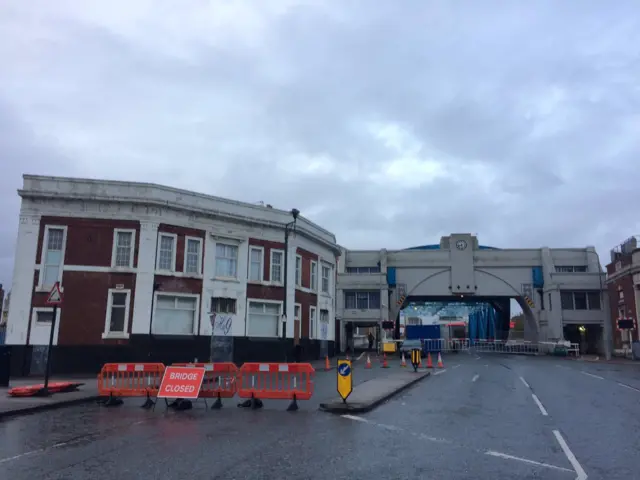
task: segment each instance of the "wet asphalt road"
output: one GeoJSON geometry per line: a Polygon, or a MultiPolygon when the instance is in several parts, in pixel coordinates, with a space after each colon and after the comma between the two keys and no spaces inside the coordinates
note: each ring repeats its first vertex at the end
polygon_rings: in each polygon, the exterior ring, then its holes
{"type": "MultiPolygon", "coordinates": [[[[0,478],[23,479],[151,478],[158,479],[258,479],[281,478],[318,479],[482,479],[576,479],[583,468],[589,479],[640,479],[640,367],[582,363],[561,359],[490,355],[459,354],[445,357],[445,370],[428,378],[372,412],[347,418],[317,411],[318,403],[335,396],[335,371],[316,374],[316,396],[294,413],[285,412],[286,402],[266,401],[264,410],[257,411],[235,408],[237,401],[227,401],[221,411],[210,411],[197,404],[192,411],[167,413],[159,405],[155,412],[138,409],[139,400],[129,400],[125,406],[110,410],[89,404],[0,422],[0,478]]],[[[394,370],[364,370],[360,364],[353,370],[356,383],[394,370]]]]}

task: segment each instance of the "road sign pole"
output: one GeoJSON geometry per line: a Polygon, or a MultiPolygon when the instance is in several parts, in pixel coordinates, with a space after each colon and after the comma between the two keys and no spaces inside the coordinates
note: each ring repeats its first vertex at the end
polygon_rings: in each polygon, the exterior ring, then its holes
{"type": "Polygon", "coordinates": [[[54,334],[55,329],[58,306],[54,304],[53,309],[53,317],[51,322],[51,326],[49,340],[48,344],[47,357],[45,371],[44,386],[40,393],[41,396],[49,396],[50,394],[48,388],[51,369],[51,363],[54,334]]]}

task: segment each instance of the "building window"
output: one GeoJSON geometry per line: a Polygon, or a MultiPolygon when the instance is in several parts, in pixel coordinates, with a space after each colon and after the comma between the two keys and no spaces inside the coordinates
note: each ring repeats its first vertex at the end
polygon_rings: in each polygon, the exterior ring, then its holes
{"type": "Polygon", "coordinates": [[[309,317],[309,338],[311,339],[315,338],[316,334],[315,335],[316,323],[316,307],[311,306],[310,308],[309,317]]]}
{"type": "Polygon", "coordinates": [[[301,286],[302,270],[302,257],[298,255],[296,255],[295,262],[295,285],[297,286],[301,286]]]}
{"type": "Polygon", "coordinates": [[[256,301],[249,300],[248,309],[248,321],[247,332],[249,336],[258,337],[278,337],[278,332],[279,321],[281,314],[281,304],[256,301]]]}
{"type": "Polygon", "coordinates": [[[133,268],[135,237],[135,230],[114,229],[114,232],[112,258],[112,267],[124,267],[133,268]]]}
{"type": "Polygon", "coordinates": [[[577,266],[556,266],[555,268],[555,272],[560,273],[584,273],[588,272],[588,267],[583,265],[579,265],[577,266]]]}
{"type": "Polygon", "coordinates": [[[619,290],[618,293],[619,301],[624,301],[624,292],[623,290],[619,290]]]}
{"type": "Polygon", "coordinates": [[[62,269],[64,258],[64,250],[66,238],[66,227],[62,227],[46,226],[45,231],[44,246],[42,254],[42,269],[40,283],[42,287],[51,287],[57,282],[61,281],[62,277],[62,269]]]}
{"type": "Polygon", "coordinates": [[[105,324],[105,329],[102,338],[110,336],[127,336],[129,314],[130,298],[130,290],[126,290],[108,289],[108,300],[105,324]]]}
{"type": "Polygon", "coordinates": [[[189,237],[185,237],[185,247],[184,270],[186,274],[201,275],[202,255],[202,244],[203,242],[201,238],[189,237]]]}
{"type": "Polygon", "coordinates": [[[311,290],[316,291],[317,291],[317,262],[313,261],[311,261],[310,274],[310,286],[311,290]]]}
{"type": "Polygon", "coordinates": [[[262,281],[263,277],[263,272],[264,266],[263,262],[264,250],[262,247],[257,247],[251,246],[249,250],[249,271],[248,273],[249,281],[257,282],[262,281]]]}
{"type": "Polygon", "coordinates": [[[330,283],[330,272],[331,270],[329,266],[324,266],[323,264],[322,269],[322,277],[321,281],[322,291],[324,293],[329,293],[330,283]]]}
{"type": "Polygon", "coordinates": [[[601,310],[600,292],[596,291],[581,291],[575,292],[565,291],[561,291],[561,308],[564,310],[601,310]]]}
{"type": "Polygon", "coordinates": [[[53,319],[53,309],[48,309],[44,310],[39,310],[35,311],[35,315],[36,323],[41,324],[51,324],[53,319]]]}
{"type": "Polygon", "coordinates": [[[155,307],[152,332],[155,334],[168,335],[193,335],[197,329],[198,295],[189,295],[163,294],[157,293],[155,301],[155,307]]]}
{"type": "Polygon", "coordinates": [[[237,269],[238,247],[235,245],[229,245],[220,243],[216,243],[216,277],[237,278],[237,269]]]}
{"type": "Polygon", "coordinates": [[[270,269],[270,281],[274,283],[283,283],[283,264],[284,252],[279,250],[271,250],[270,269]]]}
{"type": "Polygon", "coordinates": [[[297,320],[301,320],[301,305],[299,304],[295,304],[294,307],[294,319],[297,320]]]}
{"type": "Polygon", "coordinates": [[[380,291],[344,291],[345,299],[345,309],[380,309],[380,291]]]}
{"type": "Polygon", "coordinates": [[[159,233],[159,237],[157,257],[157,270],[171,272],[175,271],[177,234],[159,233]]]}
{"type": "Polygon", "coordinates": [[[346,267],[346,273],[353,274],[374,274],[382,272],[379,266],[375,266],[373,267],[346,267]]]}
{"type": "Polygon", "coordinates": [[[237,301],[235,298],[215,297],[211,297],[211,309],[212,313],[229,314],[237,314],[237,301]]]}

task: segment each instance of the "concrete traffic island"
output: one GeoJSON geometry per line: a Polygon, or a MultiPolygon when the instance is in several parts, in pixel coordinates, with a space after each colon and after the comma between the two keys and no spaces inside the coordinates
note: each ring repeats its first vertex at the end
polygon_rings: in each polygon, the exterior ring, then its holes
{"type": "Polygon", "coordinates": [[[352,413],[362,413],[370,411],[382,403],[430,375],[430,371],[420,371],[416,372],[402,372],[394,373],[385,377],[377,378],[367,381],[353,388],[353,391],[345,403],[339,398],[321,403],[319,409],[326,412],[339,414],[352,413]]]}

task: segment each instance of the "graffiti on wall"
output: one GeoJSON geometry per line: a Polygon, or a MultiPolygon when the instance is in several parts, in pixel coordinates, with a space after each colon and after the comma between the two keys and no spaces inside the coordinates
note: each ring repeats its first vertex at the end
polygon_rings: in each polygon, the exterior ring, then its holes
{"type": "Polygon", "coordinates": [[[210,319],[212,327],[212,335],[217,336],[228,336],[232,335],[233,316],[229,315],[224,315],[213,313],[210,315],[210,319]]]}
{"type": "Polygon", "coordinates": [[[212,333],[210,347],[210,361],[215,362],[233,362],[233,338],[232,334],[233,320],[233,316],[213,313],[209,316],[212,328],[212,333]]]}

